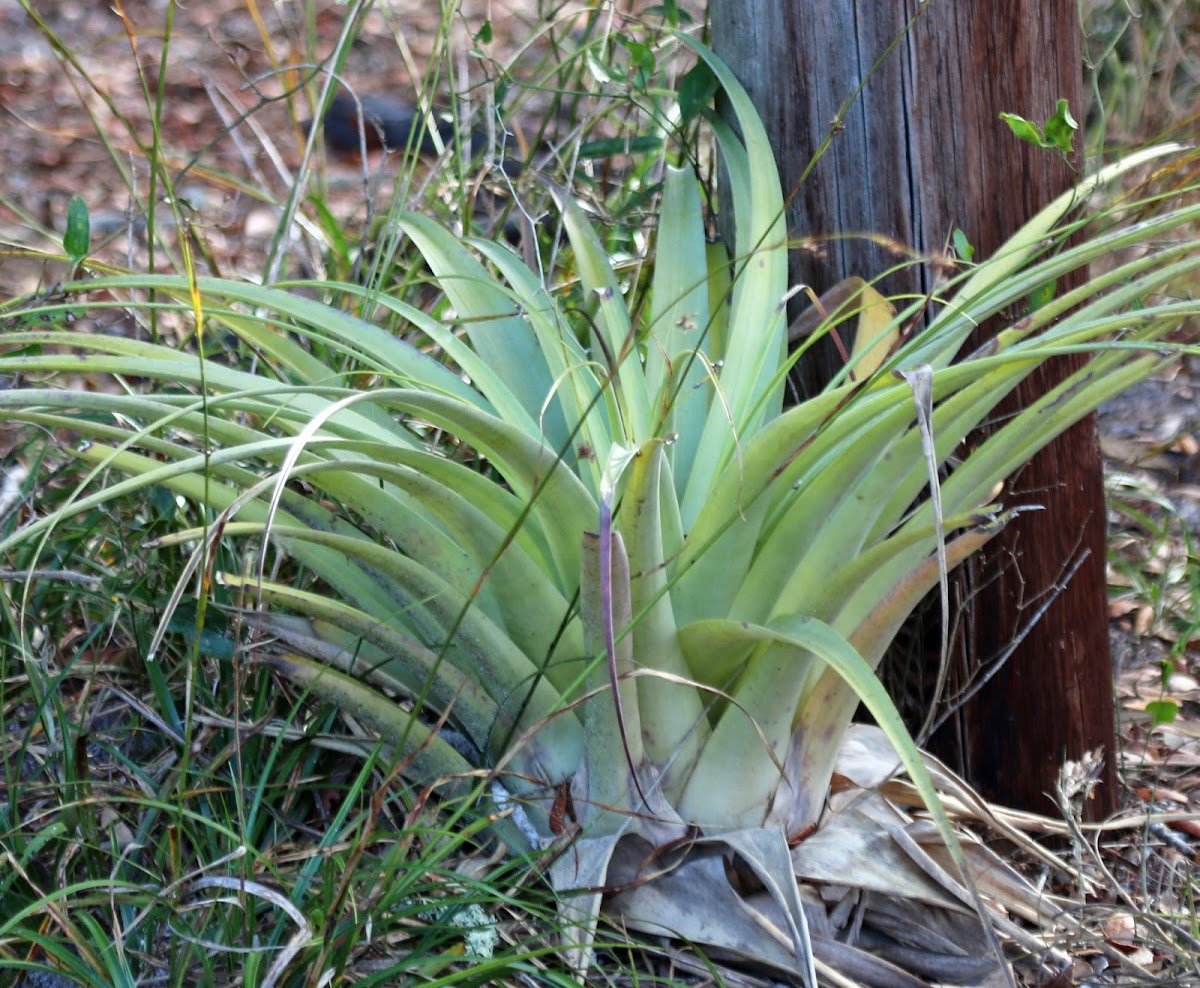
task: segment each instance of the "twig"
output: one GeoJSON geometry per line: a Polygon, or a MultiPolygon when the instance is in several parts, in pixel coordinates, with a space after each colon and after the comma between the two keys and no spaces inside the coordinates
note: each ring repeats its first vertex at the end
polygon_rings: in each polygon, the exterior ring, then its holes
{"type": "Polygon", "coordinates": [[[75,572],[46,569],[31,569],[29,570],[0,570],[0,581],[23,580],[50,580],[87,586],[98,587],[104,582],[102,577],[89,575],[75,572]]]}

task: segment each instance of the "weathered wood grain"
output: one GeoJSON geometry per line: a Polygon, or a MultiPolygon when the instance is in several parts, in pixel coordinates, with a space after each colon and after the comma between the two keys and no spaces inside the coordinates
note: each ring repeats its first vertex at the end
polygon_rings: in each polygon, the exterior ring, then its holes
{"type": "MultiPolygon", "coordinates": [[[[1027,218],[1075,180],[1071,169],[1049,153],[1018,142],[998,118],[1000,110],[1044,120],[1062,97],[1082,109],[1081,42],[1076,5],[1063,0],[931,0],[927,3],[838,0],[712,0],[714,42],[759,107],[776,152],[786,190],[797,189],[787,215],[790,234],[802,242],[789,264],[792,281],[822,292],[843,276],[893,270],[881,287],[890,292],[925,292],[933,273],[928,265],[903,266],[899,244],[928,256],[942,251],[955,226],[963,229],[981,257],[986,257],[1027,218]],[[836,120],[837,131],[821,160],[809,166],[836,120]]],[[[1044,811],[1059,763],[1100,745],[1106,750],[1105,784],[1088,809],[1096,815],[1115,809],[1113,705],[1105,594],[1105,513],[1099,453],[1094,420],[1078,426],[1033,461],[1011,485],[1005,504],[1040,503],[1047,510],[1023,515],[971,570],[973,593],[958,674],[988,663],[1018,636],[1048,592],[1059,594],[992,682],[940,740],[960,768],[995,799],[1044,811]],[[1088,556],[1065,587],[1054,590],[1067,567],[1083,553],[1088,556]]],[[[1025,405],[1068,374],[1073,364],[1064,359],[1031,378],[1014,399],[1025,405]]],[[[804,383],[811,390],[827,377],[837,355],[827,351],[805,369],[804,383]]]]}

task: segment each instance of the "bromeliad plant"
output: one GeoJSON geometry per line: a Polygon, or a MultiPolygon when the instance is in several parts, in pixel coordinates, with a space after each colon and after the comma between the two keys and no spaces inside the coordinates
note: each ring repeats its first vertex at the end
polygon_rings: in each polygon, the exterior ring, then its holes
{"type": "MultiPolygon", "coordinates": [[[[138,393],[86,393],[49,387],[0,391],[3,414],[48,429],[68,427],[91,440],[77,451],[107,483],[78,497],[76,510],[161,486],[210,514],[207,525],[174,540],[195,547],[179,586],[207,570],[217,540],[261,539],[258,567],[216,576],[244,600],[255,636],[245,653],[337,705],[383,738],[413,782],[476,797],[514,853],[556,848],[550,871],[581,959],[601,905],[631,927],[669,933],[816,982],[818,969],[874,984],[970,981],[1000,964],[992,931],[1020,940],[1016,919],[1053,923],[1048,903],[977,844],[958,845],[935,790],[971,797],[913,746],[873,672],[899,626],[921,598],[1005,523],[996,485],[1073,422],[1168,359],[1153,344],[1200,306],[1159,295],[1200,264],[1192,243],[1159,246],[1027,314],[1025,301],[1046,282],[1136,243],[1154,242],[1200,215],[1193,206],[1047,254],[1061,220],[1105,181],[1166,151],[1146,152],[1097,176],[1046,208],[997,255],[949,283],[939,295],[898,312],[863,284],[823,321],[822,331],[856,318],[860,334],[844,376],[821,395],[785,411],[787,248],[778,178],[763,130],[735,79],[696,45],[727,94],[743,136],[712,118],[731,184],[737,231],[733,262],[706,244],[699,186],[688,169],[666,169],[649,305],[634,312],[594,227],[566,193],[557,195],[585,300],[574,312],[503,244],[460,240],[417,214],[400,219],[454,310],[444,323],[399,300],[340,285],[406,322],[431,345],[421,350],[363,320],[280,287],[158,276],[103,277],[65,287],[71,293],[146,291],[255,351],[254,371],[150,343],[39,327],[7,331],[0,373],[134,375],[152,384],[138,393]],[[960,460],[962,440],[1044,359],[1090,347],[1089,364],[960,460]],[[903,767],[936,825],[912,819],[872,790],[903,767]],[[302,564],[308,583],[286,586],[263,575],[268,544],[302,564]],[[954,362],[974,326],[1017,314],[988,347],[954,362]],[[860,700],[881,728],[850,728],[860,700]],[[974,908],[1004,906],[981,924],[974,908]]],[[[57,518],[33,520],[3,544],[38,538],[57,518]]],[[[63,309],[42,301],[23,316],[54,319],[63,309]]]]}

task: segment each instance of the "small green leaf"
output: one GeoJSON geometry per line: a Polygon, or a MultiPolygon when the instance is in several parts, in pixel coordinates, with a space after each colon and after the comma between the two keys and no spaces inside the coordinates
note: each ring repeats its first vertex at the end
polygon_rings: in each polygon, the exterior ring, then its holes
{"type": "Polygon", "coordinates": [[[718,84],[717,78],[707,63],[701,60],[684,75],[680,83],[678,98],[682,123],[686,123],[711,104],[717,90],[718,84]]]}
{"type": "Polygon", "coordinates": [[[1147,702],[1145,709],[1151,720],[1151,726],[1155,727],[1172,723],[1176,718],[1178,711],[1178,704],[1175,700],[1164,699],[1147,702]]]}
{"type": "Polygon", "coordinates": [[[63,243],[69,262],[72,266],[78,265],[88,254],[90,247],[90,222],[88,206],[81,196],[73,196],[69,202],[67,209],[67,220],[63,243]]]}
{"type": "Polygon", "coordinates": [[[148,492],[148,501],[158,521],[165,521],[175,517],[178,512],[178,507],[176,501],[176,495],[166,487],[161,485],[153,485],[148,492]]]}
{"type": "Polygon", "coordinates": [[[1055,298],[1057,283],[1055,279],[1051,279],[1037,288],[1028,298],[1027,309],[1027,315],[1035,312],[1046,305],[1055,298]]]}
{"type": "Polygon", "coordinates": [[[955,228],[952,235],[952,240],[955,252],[960,259],[968,263],[972,263],[975,251],[974,247],[969,241],[964,231],[960,228],[955,228]]]}
{"type": "Polygon", "coordinates": [[[1045,149],[1059,150],[1063,155],[1070,154],[1074,134],[1078,129],[1078,124],[1070,112],[1067,99],[1059,99],[1055,113],[1046,122],[1044,126],[1040,126],[1016,114],[1000,112],[1000,119],[1006,122],[1015,135],[1023,141],[1045,149]]]}
{"type": "Polygon", "coordinates": [[[631,64],[644,72],[653,72],[656,64],[655,56],[652,48],[645,44],[628,39],[624,39],[624,45],[629,53],[631,64]]]}
{"type": "MultiPolygon", "coordinates": [[[[228,633],[229,625],[228,619],[220,612],[213,609],[207,609],[204,616],[204,623],[199,635],[199,650],[202,655],[221,661],[231,661],[234,654],[234,643],[228,633]]],[[[197,605],[195,599],[184,599],[168,621],[167,632],[181,636],[190,650],[196,644],[196,615],[197,605]]]]}
{"type": "Polygon", "coordinates": [[[482,45],[490,44],[493,38],[493,32],[492,25],[490,20],[485,20],[475,36],[475,41],[482,45]]]}
{"type": "Polygon", "coordinates": [[[606,61],[597,56],[590,48],[585,58],[588,69],[598,83],[602,84],[614,82],[623,82],[626,76],[622,67],[614,62],[606,61]]]}
{"type": "Polygon", "coordinates": [[[681,11],[676,0],[666,0],[661,4],[656,4],[645,8],[644,13],[649,16],[660,16],[673,28],[677,28],[682,24],[692,23],[693,18],[685,11],[681,11]]]}
{"type": "Polygon", "coordinates": [[[578,153],[581,159],[604,159],[619,155],[633,155],[652,154],[658,152],[662,146],[662,139],[651,134],[626,138],[615,138],[586,142],[580,145],[578,153]]]}
{"type": "Polygon", "coordinates": [[[1046,146],[1051,146],[1060,150],[1064,155],[1071,152],[1074,135],[1078,128],[1078,124],[1070,112],[1067,99],[1058,99],[1056,113],[1046,121],[1044,131],[1046,146]]]}
{"type": "Polygon", "coordinates": [[[1039,127],[1019,115],[1001,112],[999,116],[1010,128],[1017,137],[1026,142],[1039,147],[1047,147],[1044,135],[1039,127]]]}

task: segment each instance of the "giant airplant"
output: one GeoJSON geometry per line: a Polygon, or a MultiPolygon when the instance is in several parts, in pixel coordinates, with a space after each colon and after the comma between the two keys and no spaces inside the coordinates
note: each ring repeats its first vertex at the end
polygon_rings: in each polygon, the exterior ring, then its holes
{"type": "MultiPolygon", "coordinates": [[[[585,964],[596,917],[604,910],[630,928],[669,933],[811,985],[820,977],[893,985],[970,981],[1002,966],[998,943],[1035,944],[1023,924],[1053,926],[1058,912],[979,844],[956,837],[935,792],[966,792],[915,748],[874,672],[898,629],[918,602],[1007,522],[997,485],[1060,432],[1168,359],[1158,341],[1198,307],[1165,294],[1200,263],[1192,244],[1163,239],[1200,215],[1200,207],[1158,212],[1139,226],[1098,228],[1068,247],[1059,225],[1109,180],[1170,150],[1148,151],[1095,175],[1040,213],[994,256],[948,277],[930,298],[894,306],[861,279],[818,311],[819,331],[855,335],[844,372],[825,392],[785,410],[787,246],[779,181],[764,133],[738,83],[710,53],[688,41],[720,81],[738,126],[710,117],[730,185],[737,239],[725,249],[707,243],[700,185],[691,168],[665,167],[647,304],[636,306],[595,225],[566,189],[555,193],[571,251],[573,285],[548,284],[503,243],[459,238],[420,214],[399,218],[445,300],[438,313],[356,287],[141,275],[95,277],[62,290],[128,308],[168,306],[255,352],[252,370],[153,343],[23,323],[6,331],[0,368],[47,384],[0,392],[4,416],[87,436],[78,451],[97,479],[66,511],[163,488],[212,513],[207,527],[177,533],[190,561],[179,582],[208,569],[217,540],[258,544],[257,565],[213,575],[244,607],[244,655],[331,702],[382,738],[412,784],[471,799],[514,855],[548,853],[574,963],[585,964]],[[1020,381],[1054,353],[1089,351],[1086,367],[968,450],[962,443],[1020,381]],[[1120,258],[1079,288],[1033,309],[1035,290],[1102,257],[1120,258]],[[68,391],[52,377],[80,371],[146,381],[134,390],[68,391]],[[313,296],[373,302],[407,330],[406,340],[313,296]],[[884,799],[875,788],[906,772],[920,813],[884,799]],[[296,562],[303,580],[273,581],[262,565],[272,549],[296,562]],[[1004,325],[985,349],[962,353],[970,332],[989,319],[1004,325]],[[851,727],[861,702],[878,727],[851,727]]],[[[57,517],[42,518],[13,533],[4,544],[37,538],[57,517]]],[[[46,299],[27,309],[49,322],[62,310],[46,299]]]]}

